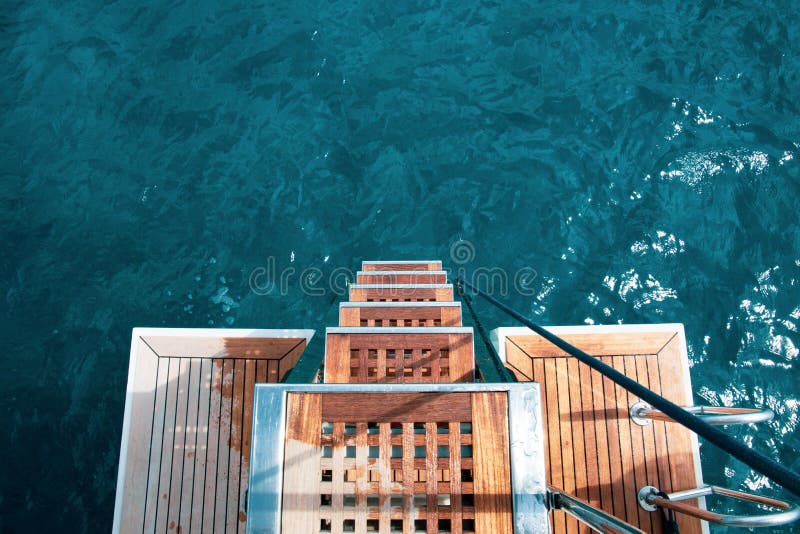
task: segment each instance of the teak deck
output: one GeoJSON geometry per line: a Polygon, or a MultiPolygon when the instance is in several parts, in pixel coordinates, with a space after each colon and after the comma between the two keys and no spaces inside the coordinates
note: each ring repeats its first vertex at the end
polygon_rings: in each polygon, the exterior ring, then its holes
{"type": "MultiPolygon", "coordinates": [[[[548,483],[614,515],[647,532],[663,532],[660,513],[648,513],[637,504],[637,492],[642,486],[653,485],[667,493],[702,486],[697,439],[681,425],[656,421],[643,427],[633,423],[629,415],[630,406],[639,399],[590,368],[573,358],[526,328],[502,328],[493,332],[499,353],[520,381],[540,382],[545,416],[548,483]]],[[[673,402],[683,406],[693,405],[682,324],[620,326],[554,327],[549,330],[673,402]]],[[[551,512],[553,532],[590,532],[590,530],[562,512],[551,512]]],[[[701,533],[705,527],[699,520],[677,513],[681,534],[701,533]]]]}
{"type": "Polygon", "coordinates": [[[114,532],[245,532],[245,494],[249,472],[250,442],[254,384],[258,382],[278,382],[296,362],[314,332],[309,330],[243,330],[165,329],[134,329],[133,335],[114,524],[114,532]]]}

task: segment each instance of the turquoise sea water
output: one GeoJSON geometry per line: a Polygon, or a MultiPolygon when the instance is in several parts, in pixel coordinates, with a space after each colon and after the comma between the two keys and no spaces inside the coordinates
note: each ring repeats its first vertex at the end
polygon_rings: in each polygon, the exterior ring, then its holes
{"type": "MultiPolygon", "coordinates": [[[[0,365],[0,532],[108,530],[111,525],[131,327],[316,327],[336,324],[337,294],[309,295],[300,281],[321,286],[337,267],[355,269],[362,259],[443,259],[450,267],[536,270],[525,294],[513,291],[502,299],[544,324],[683,322],[686,326],[697,403],[770,406],[778,415],[768,426],[728,429],[755,448],[799,470],[800,180],[800,19],[796,2],[701,1],[534,3],[333,2],[261,3],[82,1],[68,3],[6,0],[0,13],[0,274],[3,296],[0,365]],[[295,268],[284,292],[252,291],[249,278],[273,259],[276,273],[295,268]],[[451,245],[468,240],[470,255],[451,259],[451,245]]],[[[782,490],[708,446],[701,447],[706,481],[782,497],[782,490]]],[[[511,324],[494,310],[478,304],[487,327],[511,324]]]]}

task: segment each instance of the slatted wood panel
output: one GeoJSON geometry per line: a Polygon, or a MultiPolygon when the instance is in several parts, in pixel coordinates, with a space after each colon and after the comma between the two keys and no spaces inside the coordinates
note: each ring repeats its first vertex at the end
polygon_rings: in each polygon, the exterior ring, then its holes
{"type": "Polygon", "coordinates": [[[442,270],[442,265],[441,261],[434,261],[430,262],[397,263],[389,262],[372,263],[362,262],[362,271],[369,271],[437,271],[442,270]]]}
{"type": "Polygon", "coordinates": [[[352,302],[416,302],[449,301],[453,301],[453,289],[452,285],[447,285],[439,287],[432,287],[411,284],[388,287],[375,287],[351,286],[349,290],[349,300],[352,302]]]}
{"type": "MultiPolygon", "coordinates": [[[[251,338],[241,344],[247,351],[232,350],[231,355],[258,354],[255,358],[232,357],[159,356],[142,340],[138,340],[139,348],[135,362],[132,406],[127,450],[124,488],[121,503],[120,532],[244,532],[246,517],[244,500],[249,470],[253,394],[255,382],[277,382],[291,367],[305,347],[305,339],[296,339],[291,343],[281,342],[274,344],[251,338]],[[273,347],[288,348],[285,354],[272,352],[273,347]]],[[[177,341],[162,339],[154,345],[175,347],[174,352],[179,352],[177,341]]],[[[196,348],[209,345],[188,338],[186,346],[196,348]]]]}
{"type": "Polygon", "coordinates": [[[472,335],[467,333],[419,334],[340,334],[328,333],[325,360],[325,383],[416,383],[439,382],[470,382],[474,380],[474,360],[472,335]]]}
{"type": "Polygon", "coordinates": [[[416,271],[371,271],[367,272],[359,272],[357,275],[357,284],[441,284],[446,283],[446,273],[442,272],[416,271]]]}
{"type": "Polygon", "coordinates": [[[508,457],[507,406],[505,393],[456,393],[440,394],[338,393],[308,394],[290,393],[288,400],[283,499],[283,532],[380,533],[398,532],[511,533],[512,519],[508,457]]]}
{"type": "MultiPolygon", "coordinates": [[[[532,380],[541,383],[545,420],[548,482],[648,532],[663,533],[660,514],[646,512],[637,505],[636,493],[643,485],[654,485],[667,492],[696,487],[695,452],[691,434],[680,425],[655,421],[645,428],[632,423],[629,416],[629,408],[637,399],[597,372],[566,355],[537,336],[508,336],[505,343],[507,365],[520,380],[532,380]]],[[[690,405],[692,401],[678,333],[650,333],[562,335],[566,339],[594,355],[600,355],[602,361],[677,404],[690,405]],[[625,344],[625,336],[630,340],[629,349],[625,344]],[[608,336],[608,346],[604,342],[604,336],[608,336]]],[[[562,512],[554,512],[550,515],[554,532],[591,532],[562,512]]],[[[700,520],[678,515],[681,533],[701,533],[700,520]]]]}
{"type": "Polygon", "coordinates": [[[377,307],[379,306],[361,307],[346,306],[340,308],[339,326],[388,327],[407,326],[411,327],[432,326],[461,326],[461,306],[413,306],[412,302],[407,306],[377,307]]]}

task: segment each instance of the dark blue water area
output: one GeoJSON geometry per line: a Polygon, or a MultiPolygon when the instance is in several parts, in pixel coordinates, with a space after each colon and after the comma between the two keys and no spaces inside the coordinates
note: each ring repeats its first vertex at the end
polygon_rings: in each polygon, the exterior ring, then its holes
{"type": "MultiPolygon", "coordinates": [[[[332,2],[58,2],[5,0],[0,11],[0,273],[3,301],[0,325],[0,531],[108,531],[112,517],[132,326],[314,328],[319,332],[309,350],[322,351],[323,327],[336,324],[338,296],[327,281],[338,268],[356,269],[362,259],[443,259],[449,268],[529,272],[524,285],[497,297],[544,325],[682,322],[686,329],[695,401],[719,405],[771,407],[777,414],[770,424],[726,430],[783,464],[799,470],[800,325],[800,18],[796,2],[697,1],[536,3],[332,2]],[[252,273],[271,267],[287,283],[251,288],[252,273]]],[[[790,497],[774,484],[706,444],[701,446],[705,481],[774,496],[790,497]]],[[[483,303],[476,303],[483,322],[491,328],[514,323],[483,303]]]]}

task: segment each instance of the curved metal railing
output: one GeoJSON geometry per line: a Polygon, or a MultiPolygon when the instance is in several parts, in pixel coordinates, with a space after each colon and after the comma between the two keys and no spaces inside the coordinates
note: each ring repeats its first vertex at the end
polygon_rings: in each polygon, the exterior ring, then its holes
{"type": "Polygon", "coordinates": [[[698,488],[667,494],[661,494],[658,489],[652,486],[645,486],[639,490],[637,497],[640,506],[647,511],[654,511],[658,508],[663,508],[695,517],[712,523],[729,526],[744,527],[774,527],[797,521],[800,517],[800,507],[787,502],[711,485],[706,485],[698,488]],[[679,502],[710,495],[719,495],[776,509],[778,512],[758,515],[729,515],[717,513],[679,502]]]}
{"type": "MultiPolygon", "coordinates": [[[[769,409],[740,408],[705,406],[689,406],[682,409],[699,417],[707,424],[717,426],[741,424],[754,424],[768,421],[774,418],[774,412],[769,409]]],[[[675,422],[672,418],[643,401],[638,401],[631,406],[630,413],[631,419],[640,426],[645,426],[656,420],[675,422]]]]}
{"type": "Polygon", "coordinates": [[[643,531],[614,516],[552,486],[548,486],[548,509],[553,510],[559,510],[565,512],[578,520],[593,530],[605,534],[644,534],[643,531]]]}

